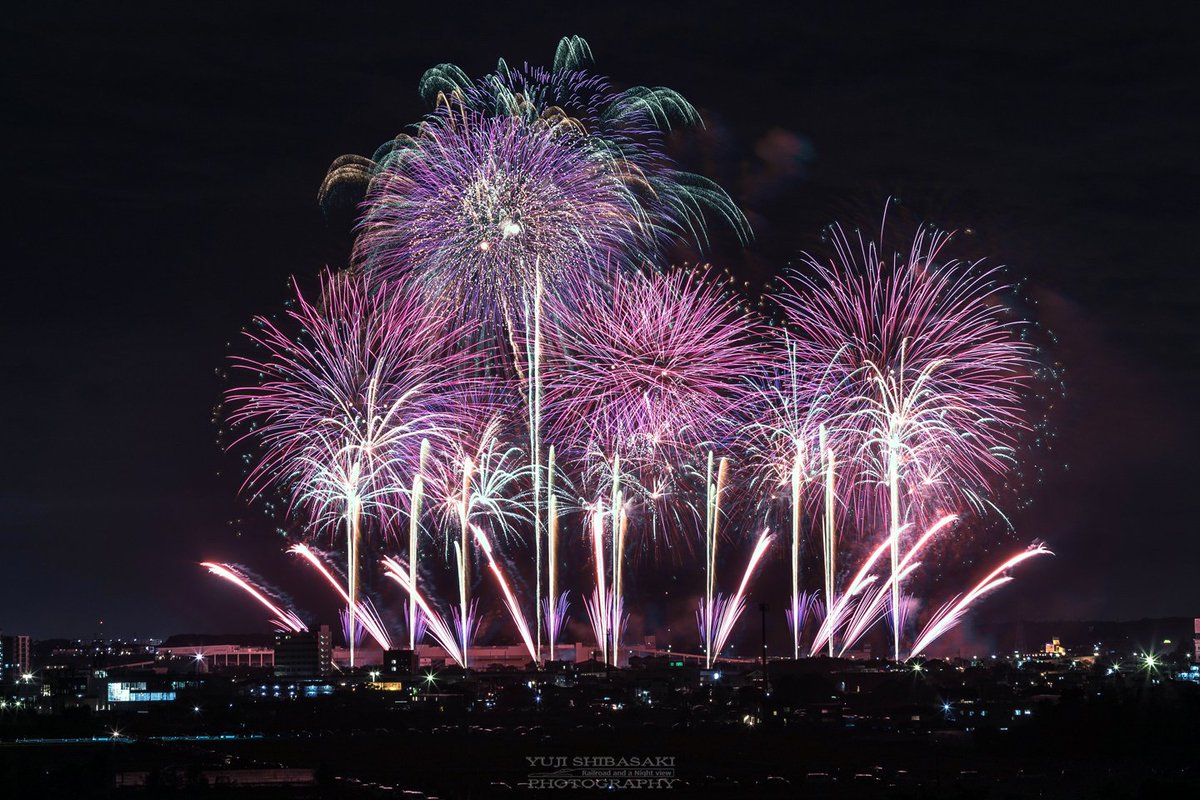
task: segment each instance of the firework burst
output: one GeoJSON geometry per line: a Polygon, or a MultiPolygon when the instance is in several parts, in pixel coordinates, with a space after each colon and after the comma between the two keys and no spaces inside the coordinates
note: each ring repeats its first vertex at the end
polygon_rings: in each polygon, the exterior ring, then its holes
{"type": "Polygon", "coordinates": [[[259,356],[234,358],[234,366],[255,380],[227,392],[234,409],[229,420],[244,431],[236,442],[252,441],[260,447],[244,487],[254,496],[273,486],[290,495],[292,508],[301,510],[316,529],[345,523],[350,628],[357,610],[358,553],[364,520],[378,519],[381,531],[398,517],[407,496],[406,476],[415,471],[426,439],[440,430],[447,412],[446,398],[465,365],[466,350],[453,355],[452,340],[439,309],[410,296],[370,291],[362,278],[330,273],[323,277],[320,300],[312,303],[296,287],[296,307],[287,313],[287,327],[260,317],[248,337],[264,352],[259,356]]]}
{"type": "Polygon", "coordinates": [[[631,183],[655,240],[660,243],[685,235],[703,243],[706,211],[722,219],[742,237],[749,236],[749,224],[725,191],[708,179],[677,169],[666,155],[665,133],[675,128],[702,125],[699,113],[681,94],[666,87],[635,86],[618,92],[609,79],[593,71],[594,60],[588,43],[577,35],[560,39],[551,68],[525,65],[513,68],[501,59],[495,71],[474,82],[455,65],[445,64],[430,69],[421,80],[421,93],[432,104],[445,97],[463,97],[472,108],[489,115],[505,116],[571,133],[584,145],[624,164],[637,179],[631,183]]]}
{"type": "MultiPolygon", "coordinates": [[[[476,564],[491,574],[512,624],[534,662],[559,639],[566,615],[571,547],[589,550],[593,586],[580,597],[606,663],[618,663],[626,622],[625,579],[634,557],[703,556],[705,583],[697,618],[709,663],[720,655],[744,609],[749,585],[773,538],[765,528],[790,532],[792,654],[799,657],[806,624],[817,628],[809,653],[846,651],[887,617],[897,659],[913,599],[903,593],[936,535],[968,512],[989,507],[1010,470],[1025,421],[1024,391],[1034,370],[1024,322],[1007,314],[1000,271],[944,257],[952,236],[924,227],[898,250],[885,241],[886,218],[877,241],[831,228],[829,254],[807,257],[776,299],[786,318],[778,330],[759,324],[730,285],[703,271],[665,270],[665,256],[676,243],[706,244],[706,222],[716,217],[747,236],[746,220],[719,186],[678,169],[666,155],[668,131],[701,122],[696,110],[677,93],[661,87],[618,90],[594,70],[586,41],[568,36],[549,67],[506,64],[475,80],[448,63],[427,71],[419,89],[432,108],[418,126],[380,148],[372,159],[344,156],[330,169],[321,197],[332,204],[345,179],[362,187],[363,202],[350,275],[323,275],[319,300],[302,296],[281,322],[258,318],[250,337],[260,354],[234,360],[247,384],[228,393],[238,443],[255,444],[244,490],[252,496],[281,492],[312,534],[345,535],[347,570],[333,573],[311,549],[296,548],[344,599],[351,662],[364,631],[386,646],[389,636],[357,585],[361,543],[386,534],[408,552],[384,562],[385,573],[406,591],[409,647],[427,633],[464,667],[482,616],[471,586],[476,564]],[[418,583],[422,541],[439,534],[457,577],[457,598],[435,603],[418,583]],[[757,538],[737,593],[717,593],[718,554],[733,533],[757,538]],[[823,584],[814,591],[803,585],[806,535],[818,541],[823,584]],[[871,542],[865,560],[846,531],[871,542]],[[851,557],[860,560],[852,577],[838,574],[851,557]]],[[[1045,549],[1036,548],[1013,558],[932,615],[916,642],[918,651],[952,628],[977,599],[1009,580],[1008,569],[1045,549]]],[[[227,564],[207,564],[273,612],[277,625],[300,631],[302,623],[227,564]]]]}
{"type": "Polygon", "coordinates": [[[996,297],[1010,288],[1000,282],[998,270],[942,258],[951,235],[919,228],[906,254],[889,252],[858,234],[853,241],[837,226],[830,236],[833,252],[828,260],[806,257],[807,271],[796,275],[780,300],[797,335],[799,357],[811,364],[826,364],[836,385],[847,388],[848,408],[841,418],[842,431],[861,441],[855,466],[868,489],[857,494],[866,509],[889,521],[891,550],[894,657],[900,657],[900,530],[907,521],[918,521],[923,511],[937,515],[963,501],[982,507],[995,479],[1010,469],[1017,435],[1024,425],[1022,392],[1030,375],[1032,348],[1022,339],[1023,322],[1010,318],[996,297]]]}
{"type": "Polygon", "coordinates": [[[742,238],[750,234],[745,218],[722,188],[705,178],[676,169],[665,153],[664,133],[674,126],[699,124],[699,114],[677,93],[662,87],[634,87],[618,93],[606,78],[590,73],[591,50],[581,38],[566,37],[559,44],[553,66],[510,68],[502,60],[494,72],[474,82],[455,65],[443,64],[430,69],[421,80],[420,93],[434,109],[413,135],[402,135],[380,148],[371,159],[345,155],[332,164],[319,195],[323,204],[348,183],[366,187],[365,214],[356,250],[358,262],[381,276],[402,275],[424,291],[453,294],[464,302],[463,310],[516,315],[538,272],[552,295],[574,281],[606,273],[613,267],[634,268],[656,259],[668,242],[682,238],[704,243],[706,211],[726,220],[742,238]]]}
{"type": "Polygon", "coordinates": [[[425,120],[416,135],[398,141],[372,181],[356,247],[356,262],[376,279],[399,279],[427,297],[451,297],[459,309],[476,316],[507,321],[519,313],[539,274],[552,292],[567,291],[571,284],[604,272],[614,257],[637,250],[637,240],[647,221],[631,192],[623,165],[576,144],[570,134],[510,117],[484,117],[457,103],[439,109],[425,120]]]}
{"type": "Polygon", "coordinates": [[[569,302],[552,303],[555,322],[547,336],[547,413],[551,435],[580,449],[590,446],[609,456],[694,448],[700,444],[725,437],[730,431],[729,421],[748,392],[744,378],[759,371],[762,361],[756,342],[757,326],[726,286],[708,279],[703,272],[675,271],[647,276],[639,274],[618,278],[612,287],[582,287],[569,302]]]}

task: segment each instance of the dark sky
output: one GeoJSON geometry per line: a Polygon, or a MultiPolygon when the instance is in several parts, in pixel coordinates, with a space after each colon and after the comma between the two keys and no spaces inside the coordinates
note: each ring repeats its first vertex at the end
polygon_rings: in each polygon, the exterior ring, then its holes
{"type": "Polygon", "coordinates": [[[40,636],[266,629],[261,614],[195,566],[204,557],[252,565],[316,614],[333,614],[332,598],[303,586],[309,575],[283,555],[268,523],[237,499],[234,463],[218,451],[211,417],[227,343],[252,316],[280,308],[291,273],[308,278],[346,256],[346,220],[325,221],[314,199],[325,169],[340,153],[369,153],[422,114],[415,86],[425,68],[445,60],[480,75],[498,58],[547,64],[560,35],[587,37],[601,70],[621,84],[665,85],[679,90],[703,111],[709,127],[680,147],[681,158],[725,184],[748,211],[759,236],[747,252],[719,242],[712,260],[755,279],[782,265],[834,218],[877,213],[891,193],[918,217],[975,231],[972,245],[1027,277],[1040,319],[1057,333],[1069,393],[1055,415],[1057,451],[1030,456],[1051,467],[1010,544],[1043,538],[1059,555],[1023,570],[1015,584],[980,608],[981,618],[1097,618],[1200,614],[1200,538],[1195,519],[1198,364],[1196,244],[1200,205],[1200,115],[1193,25],[1144,3],[1105,17],[1092,10],[971,10],[954,3],[941,12],[848,9],[759,12],[742,2],[729,11],[659,12],[607,2],[585,12],[566,2],[541,13],[526,4],[477,16],[465,5],[389,3],[354,12],[297,4],[24,4],[1,21],[4,204],[0,512],[0,629],[40,636]]]}

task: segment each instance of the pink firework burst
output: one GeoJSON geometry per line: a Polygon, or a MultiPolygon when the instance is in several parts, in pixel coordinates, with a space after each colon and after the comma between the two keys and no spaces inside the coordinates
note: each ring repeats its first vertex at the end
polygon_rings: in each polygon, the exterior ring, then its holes
{"type": "Polygon", "coordinates": [[[233,366],[252,380],[226,392],[232,409],[228,420],[240,433],[234,445],[251,442],[258,446],[244,487],[256,496],[272,486],[281,490],[318,525],[341,519],[346,501],[358,504],[362,513],[386,518],[400,506],[423,439],[438,435],[452,409],[448,401],[466,359],[452,354],[443,311],[415,299],[369,290],[362,277],[329,272],[322,277],[320,298],[312,302],[296,287],[296,303],[281,324],[260,316],[246,336],[261,350],[258,355],[233,358],[233,366]]]}
{"type": "MultiPolygon", "coordinates": [[[[902,496],[938,500],[944,509],[964,499],[979,507],[993,480],[1009,471],[1019,432],[1026,427],[1024,394],[1032,373],[1034,348],[1024,339],[1028,323],[1012,316],[999,298],[1013,287],[1002,282],[1000,269],[942,257],[952,235],[921,227],[905,253],[885,251],[883,246],[858,234],[852,239],[836,226],[831,234],[832,253],[824,259],[806,255],[804,271],[796,273],[779,299],[796,336],[797,357],[813,370],[825,371],[827,387],[844,401],[836,432],[857,441],[858,464],[877,485],[888,482],[889,456],[898,461],[902,496]]],[[[867,508],[879,509],[880,492],[859,492],[867,508]]]]}
{"type": "Polygon", "coordinates": [[[838,424],[839,432],[858,442],[854,468],[864,478],[857,496],[859,508],[887,520],[891,558],[890,604],[895,658],[900,656],[901,533],[906,525],[965,503],[982,508],[995,480],[1010,469],[1018,433],[1026,427],[1023,395],[1032,371],[1032,348],[1022,336],[1027,323],[1011,317],[996,297],[1009,288],[1000,282],[998,269],[942,258],[951,235],[920,227],[906,253],[892,252],[858,234],[853,243],[838,226],[831,234],[833,253],[827,260],[806,257],[807,271],[796,275],[780,302],[798,333],[799,359],[814,365],[824,365],[849,402],[838,424]]]}
{"type": "Polygon", "coordinates": [[[569,301],[551,300],[553,324],[548,328],[546,399],[551,435],[578,451],[591,446],[606,454],[650,452],[673,446],[688,448],[733,434],[731,420],[749,390],[744,379],[760,370],[763,358],[756,343],[757,325],[725,285],[708,279],[704,272],[677,272],[621,277],[611,287],[583,286],[569,301]]]}
{"type": "Polygon", "coordinates": [[[579,135],[553,125],[506,116],[487,117],[453,101],[428,116],[415,136],[399,138],[379,165],[368,192],[355,253],[355,262],[376,279],[398,279],[428,298],[452,297],[457,309],[470,315],[511,320],[520,315],[539,276],[551,294],[606,272],[613,259],[627,260],[651,227],[630,186],[636,179],[625,163],[601,150],[586,146],[579,135]]]}
{"type": "MultiPolygon", "coordinates": [[[[325,274],[319,302],[311,302],[297,289],[297,307],[286,314],[290,325],[280,326],[262,317],[256,319],[257,330],[246,335],[265,352],[257,357],[234,358],[234,366],[255,378],[251,383],[228,391],[232,424],[245,430],[237,441],[253,440],[260,446],[245,485],[255,495],[272,486],[289,495],[291,508],[301,508],[317,527],[344,524],[347,553],[348,631],[356,631],[359,549],[366,519],[378,519],[382,531],[394,522],[409,492],[407,477],[414,472],[427,439],[438,434],[453,406],[447,401],[467,364],[468,351],[453,346],[465,329],[448,327],[441,307],[410,295],[371,290],[359,275],[325,274]]],[[[350,637],[350,662],[354,664],[355,640],[350,637]]]]}

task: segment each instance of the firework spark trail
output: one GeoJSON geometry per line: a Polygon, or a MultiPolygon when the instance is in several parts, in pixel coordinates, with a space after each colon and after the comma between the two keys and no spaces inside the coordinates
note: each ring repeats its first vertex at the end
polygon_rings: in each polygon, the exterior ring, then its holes
{"type": "MultiPolygon", "coordinates": [[[[479,627],[475,612],[478,603],[470,598],[470,555],[472,551],[470,542],[463,543],[453,542],[454,560],[456,565],[459,596],[459,607],[452,612],[459,637],[459,644],[464,657],[464,667],[470,653],[470,648],[479,627]]],[[[468,526],[464,521],[464,529],[468,526]]]]}
{"type": "Polygon", "coordinates": [[[801,359],[798,346],[787,329],[773,330],[772,364],[768,379],[753,387],[757,397],[755,410],[742,433],[748,446],[752,486],[760,488],[766,513],[770,515],[783,487],[788,488],[791,546],[791,598],[788,611],[794,658],[799,658],[801,630],[794,623],[803,596],[802,581],[804,503],[810,493],[822,488],[825,498],[822,543],[827,607],[831,607],[836,571],[836,511],[842,507],[836,503],[835,456],[847,448],[839,423],[847,397],[843,387],[832,384],[829,364],[809,363],[801,359]],[[809,454],[814,452],[819,456],[814,461],[809,454]]]}
{"type": "Polygon", "coordinates": [[[608,658],[608,646],[611,627],[609,613],[610,609],[609,594],[606,585],[604,554],[604,512],[602,504],[597,504],[596,508],[589,513],[593,551],[593,559],[595,586],[591,597],[584,602],[597,643],[605,663],[609,663],[608,658]]]}
{"type": "Polygon", "coordinates": [[[356,619],[353,631],[351,631],[351,621],[348,607],[338,610],[338,617],[343,635],[343,639],[348,643],[353,639],[355,650],[361,650],[363,640],[366,632],[365,628],[361,623],[361,619],[356,619]]]}
{"type": "Polygon", "coordinates": [[[729,600],[723,594],[716,594],[710,603],[707,597],[702,597],[699,602],[696,614],[697,625],[702,647],[705,654],[705,668],[710,669],[715,658],[710,643],[715,637],[715,633],[719,620],[724,613],[729,600]]]}
{"type": "Polygon", "coordinates": [[[706,655],[706,665],[710,668],[719,648],[714,649],[719,633],[714,626],[719,617],[715,612],[714,595],[716,582],[717,552],[721,511],[720,504],[728,472],[728,463],[726,458],[722,457],[717,466],[715,483],[713,479],[713,466],[714,454],[710,451],[707,458],[706,479],[705,552],[706,604],[704,618],[706,626],[704,633],[704,644],[706,655]]]}
{"type": "Polygon", "coordinates": [[[532,661],[537,662],[538,656],[538,650],[534,643],[525,617],[502,572],[495,559],[490,541],[481,529],[472,523],[471,528],[487,559],[490,568],[504,596],[506,605],[528,651],[532,661]]]}
{"type": "MultiPolygon", "coordinates": [[[[382,622],[375,607],[369,598],[363,598],[358,605],[353,634],[356,649],[361,649],[365,634],[369,633],[372,626],[382,629],[382,622]]],[[[338,613],[345,641],[349,642],[351,635],[349,606],[338,611],[338,613]]],[[[384,650],[389,649],[385,644],[376,639],[384,650]]]]}
{"type": "MultiPolygon", "coordinates": [[[[748,563],[741,582],[734,598],[734,604],[740,607],[744,605],[745,592],[758,565],[774,538],[767,529],[761,533],[748,563]]],[[[737,618],[723,618],[718,628],[717,651],[719,653],[728,637],[737,618]]]]}
{"type": "Polygon", "coordinates": [[[554,660],[556,644],[560,636],[570,608],[569,592],[563,592],[557,596],[557,600],[553,600],[553,595],[547,597],[543,602],[542,610],[546,625],[549,648],[549,659],[554,660]]]}
{"type": "MultiPolygon", "coordinates": [[[[384,650],[391,649],[390,638],[373,607],[369,606],[369,599],[356,603],[356,628],[361,625],[384,650]]],[[[300,556],[319,572],[349,606],[351,602],[350,595],[311,548],[304,544],[296,544],[289,548],[288,552],[300,556]]]]}
{"type": "Polygon", "coordinates": [[[478,611],[478,598],[473,598],[470,603],[465,614],[457,608],[451,609],[453,625],[458,637],[458,641],[472,643],[476,638],[481,621],[478,611]]]}
{"type": "Polygon", "coordinates": [[[469,619],[472,557],[473,549],[469,536],[470,526],[470,512],[472,493],[472,476],[474,472],[474,463],[470,457],[461,460],[461,491],[458,502],[459,527],[460,541],[455,543],[455,562],[457,567],[459,600],[458,617],[461,622],[458,628],[460,636],[460,646],[464,655],[464,660],[468,657],[471,640],[468,636],[475,630],[467,623],[469,619]]]}
{"type": "Polygon", "coordinates": [[[619,623],[622,615],[618,612],[623,606],[624,566],[629,519],[625,485],[620,454],[613,456],[610,495],[611,520],[610,541],[611,597],[609,601],[611,608],[608,617],[610,625],[610,648],[615,664],[619,653],[620,636],[622,629],[619,623]]]}
{"type": "Polygon", "coordinates": [[[946,604],[935,613],[918,637],[912,649],[913,655],[922,652],[931,644],[959,623],[971,604],[985,594],[1012,580],[1011,576],[1002,574],[1027,559],[1042,555],[1053,555],[1053,552],[1039,544],[1004,561],[961,598],[946,604]]]}
{"type": "Polygon", "coordinates": [[[598,589],[594,589],[591,595],[584,599],[584,607],[594,634],[601,655],[601,659],[605,664],[609,664],[607,644],[609,625],[607,620],[609,609],[608,593],[601,594],[598,589]]]}
{"type": "Polygon", "coordinates": [[[816,634],[810,649],[810,656],[816,656],[827,643],[841,628],[845,623],[844,615],[847,608],[854,598],[870,584],[876,580],[876,576],[869,574],[875,563],[890,547],[892,537],[889,536],[883,543],[876,547],[864,561],[860,568],[832,608],[827,608],[825,619],[816,634]]]}
{"type": "MultiPolygon", "coordinates": [[[[871,594],[860,599],[844,622],[847,631],[842,635],[841,646],[837,653],[839,657],[844,656],[846,652],[855,646],[867,630],[886,617],[891,624],[891,601],[889,592],[893,584],[891,576],[871,594]]],[[[901,567],[897,575],[902,579],[913,572],[921,563],[915,562],[906,567],[901,567]]],[[[903,620],[901,620],[901,630],[903,630],[903,620]]]]}
{"type": "Polygon", "coordinates": [[[805,619],[805,607],[809,601],[805,600],[801,588],[802,527],[803,515],[803,494],[805,475],[804,447],[802,442],[797,442],[790,475],[791,491],[791,584],[792,588],[789,612],[790,617],[789,621],[793,636],[793,659],[799,659],[800,641],[805,619]]]}
{"type": "Polygon", "coordinates": [[[534,522],[535,576],[534,615],[536,619],[536,630],[534,640],[537,651],[534,658],[535,663],[541,664],[542,628],[543,621],[540,612],[542,601],[542,563],[543,559],[541,497],[543,479],[541,458],[542,440],[542,382],[541,378],[542,358],[542,300],[544,291],[540,256],[535,261],[534,296],[532,302],[532,345],[528,353],[529,399],[528,409],[530,442],[532,489],[532,514],[534,522]]]}
{"type": "Polygon", "coordinates": [[[714,453],[709,451],[706,459],[705,482],[704,572],[705,586],[701,619],[702,623],[702,644],[705,654],[706,669],[711,667],[713,656],[713,646],[715,635],[715,617],[717,610],[714,605],[715,579],[715,544],[713,532],[714,522],[714,504],[719,492],[713,482],[714,462],[714,453]]]}
{"type": "MultiPolygon", "coordinates": [[[[907,629],[909,619],[917,604],[916,598],[910,594],[903,594],[900,600],[900,612],[898,618],[902,632],[907,629]]],[[[885,609],[882,617],[890,623],[892,622],[892,618],[889,608],[885,609]]]]}
{"type": "Polygon", "coordinates": [[[415,629],[412,637],[415,651],[415,646],[423,641],[428,630],[429,625],[428,621],[418,605],[415,614],[410,611],[409,606],[413,605],[410,600],[405,600],[402,605],[402,612],[405,619],[415,618],[415,629]]]}
{"type": "Polygon", "coordinates": [[[921,563],[912,560],[931,539],[958,519],[957,514],[947,514],[930,526],[904,554],[903,558],[898,561],[896,572],[888,577],[881,586],[872,593],[862,596],[849,620],[846,632],[843,636],[839,656],[843,654],[857,643],[870,627],[878,621],[884,613],[891,610],[889,593],[893,590],[897,580],[902,580],[916,569],[921,563]]]}
{"type": "Polygon", "coordinates": [[[548,454],[547,489],[547,597],[544,603],[544,613],[546,625],[549,656],[551,660],[555,660],[556,644],[566,617],[569,605],[567,592],[558,595],[558,511],[554,485],[555,467],[555,446],[551,444],[548,454]]]}
{"type": "Polygon", "coordinates": [[[713,637],[711,647],[706,649],[706,664],[710,669],[713,662],[717,660],[727,641],[729,636],[745,608],[745,593],[754,572],[773,539],[769,531],[764,530],[760,535],[751,556],[738,589],[735,594],[728,598],[718,595],[711,601],[703,600],[696,616],[703,633],[710,633],[713,637]]]}
{"type": "Polygon", "coordinates": [[[434,639],[461,667],[466,668],[465,658],[458,646],[454,633],[441,616],[430,607],[427,601],[409,580],[407,566],[393,557],[387,557],[382,560],[386,576],[396,581],[407,593],[411,602],[415,602],[423,613],[428,625],[428,632],[434,639]]]}
{"type": "MultiPolygon", "coordinates": [[[[826,428],[823,424],[819,428],[819,445],[823,463],[825,476],[823,530],[824,577],[825,585],[825,606],[829,608],[835,605],[836,579],[836,521],[835,517],[836,495],[836,455],[828,440],[826,428]]],[[[832,636],[829,641],[829,655],[832,656],[833,643],[832,636]]]]}
{"type": "Polygon", "coordinates": [[[308,628],[293,611],[282,609],[266,597],[259,589],[254,586],[242,575],[230,565],[212,562],[201,562],[201,566],[205,567],[212,573],[236,585],[251,596],[276,616],[270,621],[281,630],[295,632],[306,632],[308,628]]]}
{"type": "MultiPolygon", "coordinates": [[[[408,553],[409,581],[416,586],[416,574],[419,555],[419,540],[421,508],[424,491],[424,478],[430,450],[430,441],[425,437],[421,442],[416,473],[414,473],[409,501],[409,540],[408,553]]],[[[410,603],[408,607],[407,625],[409,636],[409,650],[415,650],[417,639],[417,606],[410,603]]]]}
{"type": "MultiPolygon", "coordinates": [[[[794,648],[798,648],[798,643],[809,619],[821,619],[824,615],[824,606],[817,592],[802,592],[792,597],[792,607],[787,609],[785,613],[789,628],[793,633],[794,648]]],[[[794,658],[799,658],[798,649],[794,649],[794,658]]]]}

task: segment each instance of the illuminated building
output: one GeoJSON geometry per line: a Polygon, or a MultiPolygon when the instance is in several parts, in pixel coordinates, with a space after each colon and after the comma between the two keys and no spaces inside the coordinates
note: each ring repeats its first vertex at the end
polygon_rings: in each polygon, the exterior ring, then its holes
{"type": "Polygon", "coordinates": [[[319,630],[301,633],[287,632],[278,632],[275,637],[274,660],[274,672],[277,677],[306,677],[311,678],[327,676],[332,670],[333,660],[333,649],[330,629],[328,625],[321,625],[319,630]]]}
{"type": "Polygon", "coordinates": [[[30,637],[26,635],[0,635],[0,680],[7,678],[15,679],[21,675],[30,672],[30,637]]]}
{"type": "Polygon", "coordinates": [[[170,702],[176,700],[176,692],[173,687],[158,687],[150,685],[147,681],[112,680],[106,683],[106,698],[109,703],[147,702],[170,702]]]}
{"type": "Polygon", "coordinates": [[[408,675],[416,672],[419,664],[419,659],[415,651],[405,649],[384,650],[383,665],[383,672],[387,675],[408,675]]]}
{"type": "Polygon", "coordinates": [[[274,649],[269,647],[258,647],[235,644],[212,644],[175,647],[167,646],[160,646],[157,651],[160,656],[191,659],[204,662],[205,669],[209,671],[221,671],[225,669],[250,668],[266,668],[274,666],[274,649]]]}

